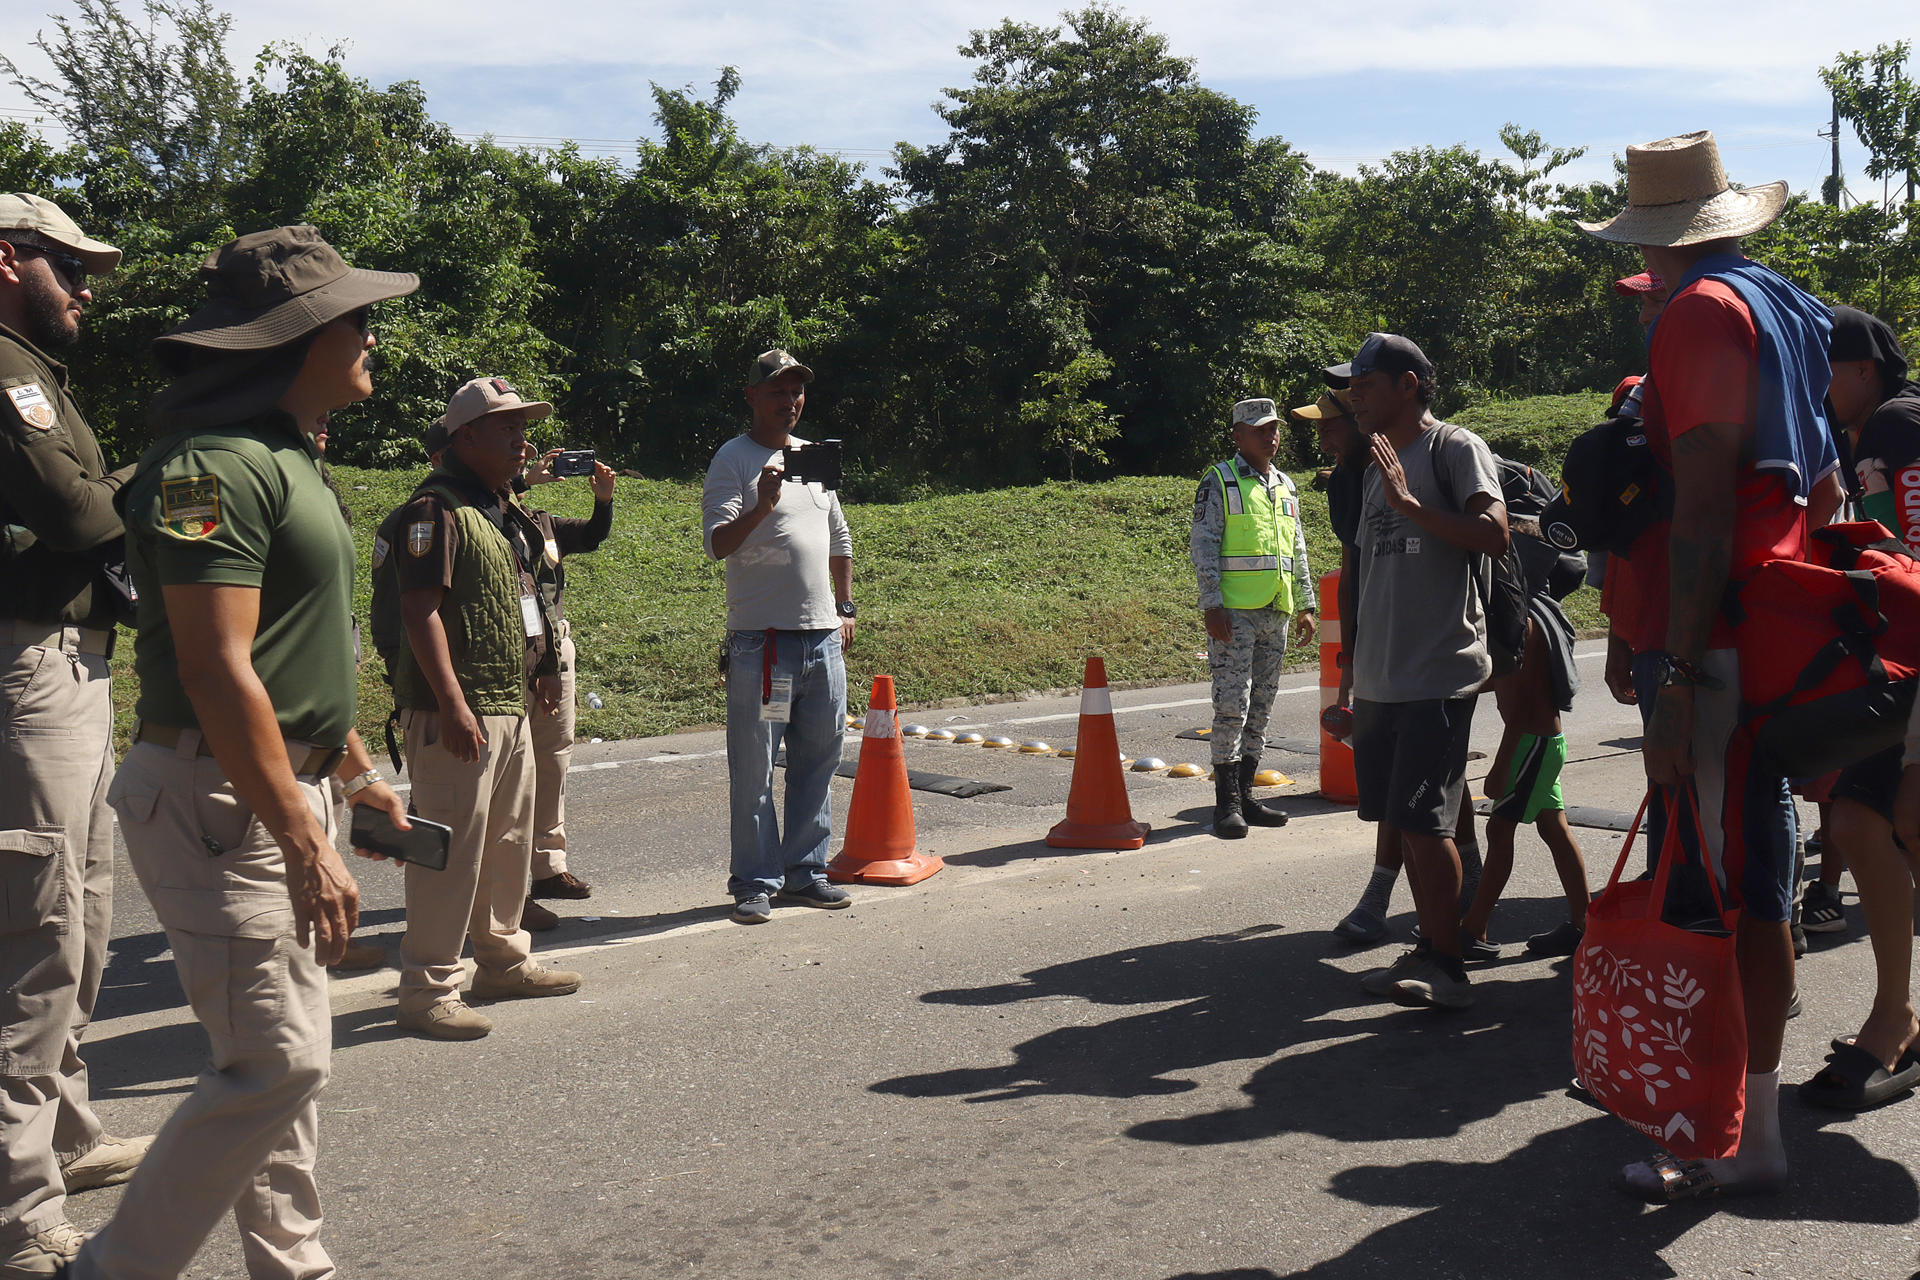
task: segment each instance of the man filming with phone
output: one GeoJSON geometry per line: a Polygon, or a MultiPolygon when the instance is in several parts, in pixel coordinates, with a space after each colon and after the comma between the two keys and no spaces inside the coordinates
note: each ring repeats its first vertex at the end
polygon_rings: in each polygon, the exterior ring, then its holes
{"type": "Polygon", "coordinates": [[[705,550],[726,564],[727,629],[726,668],[733,920],[750,925],[769,921],[773,901],[828,910],[851,906],[849,894],[826,878],[827,848],[831,832],[830,782],[840,763],[846,704],[843,651],[854,635],[856,610],[851,591],[851,539],[835,489],[837,476],[805,482],[788,476],[789,462],[808,443],[794,436],[814,372],[781,349],[759,355],[750,367],[744,393],[752,412],[752,426],[716,451],[702,490],[705,550]],[[774,759],[784,739],[787,755],[784,825],[776,815],[773,793],[774,759]]]}

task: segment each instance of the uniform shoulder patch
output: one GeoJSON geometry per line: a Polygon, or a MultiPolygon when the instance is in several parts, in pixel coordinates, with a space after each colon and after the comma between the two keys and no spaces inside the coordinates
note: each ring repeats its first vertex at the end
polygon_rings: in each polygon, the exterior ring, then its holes
{"type": "Polygon", "coordinates": [[[390,545],[386,538],[376,535],[373,545],[372,556],[372,566],[376,571],[382,566],[390,551],[390,545]]]}
{"type": "Polygon", "coordinates": [[[57,417],[53,404],[38,382],[29,382],[6,388],[6,395],[21,419],[29,425],[43,431],[49,430],[55,426],[57,417]]]}
{"type": "Polygon", "coordinates": [[[161,520],[168,532],[179,538],[197,540],[212,534],[221,522],[218,476],[206,475],[161,480],[161,520]]]}
{"type": "Polygon", "coordinates": [[[406,544],[409,554],[417,558],[426,556],[433,546],[435,527],[435,521],[414,521],[407,526],[406,537],[406,544]]]}

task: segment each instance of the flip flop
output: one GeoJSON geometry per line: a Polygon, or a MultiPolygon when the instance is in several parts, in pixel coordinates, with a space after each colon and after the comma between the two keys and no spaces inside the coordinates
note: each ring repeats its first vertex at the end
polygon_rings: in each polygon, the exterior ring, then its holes
{"type": "Polygon", "coordinates": [[[1870,1053],[1850,1043],[1836,1042],[1834,1051],[1828,1055],[1826,1067],[1799,1087],[1800,1096],[1810,1104],[1840,1110],[1857,1111],[1878,1107],[1904,1096],[1920,1085],[1920,1060],[1911,1049],[1903,1053],[1891,1073],[1870,1053]]]}
{"type": "Polygon", "coordinates": [[[1721,1189],[1712,1172],[1703,1161],[1663,1155],[1655,1159],[1622,1170],[1618,1185],[1626,1194],[1650,1204],[1664,1205],[1719,1196],[1721,1189]],[[1634,1173],[1642,1168],[1650,1172],[1651,1180],[1635,1177],[1634,1173]]]}

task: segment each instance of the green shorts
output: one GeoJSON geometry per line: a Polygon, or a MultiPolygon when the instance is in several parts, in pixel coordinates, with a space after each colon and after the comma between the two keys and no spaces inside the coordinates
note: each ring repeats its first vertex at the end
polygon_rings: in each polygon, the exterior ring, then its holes
{"type": "Polygon", "coordinates": [[[1566,740],[1563,734],[1548,739],[1524,733],[1519,736],[1510,766],[1506,791],[1493,808],[1490,816],[1506,819],[1519,825],[1532,824],[1542,812],[1564,809],[1559,777],[1566,759],[1566,740]]]}

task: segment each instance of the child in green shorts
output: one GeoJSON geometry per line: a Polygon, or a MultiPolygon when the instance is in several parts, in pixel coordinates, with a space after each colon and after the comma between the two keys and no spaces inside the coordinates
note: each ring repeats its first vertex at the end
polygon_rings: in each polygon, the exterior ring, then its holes
{"type": "Polygon", "coordinates": [[[1557,658],[1549,646],[1541,617],[1531,616],[1522,664],[1516,671],[1494,682],[1495,699],[1506,729],[1489,776],[1489,791],[1499,797],[1488,819],[1486,859],[1476,895],[1463,920],[1462,933],[1468,959],[1494,959],[1500,952],[1485,939],[1489,918],[1512,872],[1517,827],[1531,822],[1552,855],[1568,903],[1568,922],[1527,940],[1526,952],[1536,956],[1571,956],[1583,935],[1589,895],[1583,859],[1564,812],[1560,781],[1566,751],[1552,667],[1557,658]]]}

